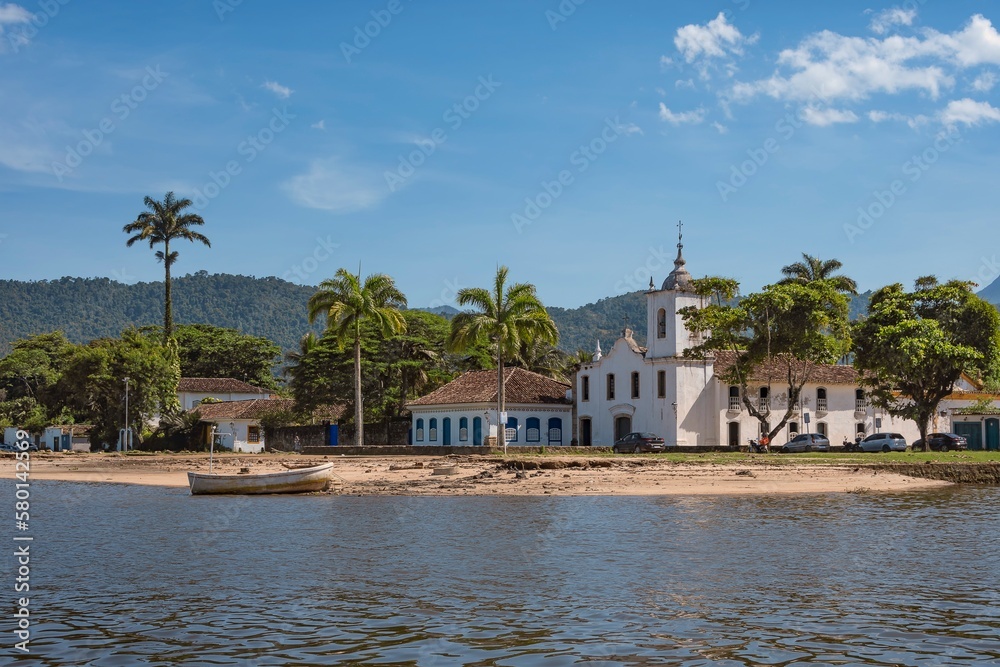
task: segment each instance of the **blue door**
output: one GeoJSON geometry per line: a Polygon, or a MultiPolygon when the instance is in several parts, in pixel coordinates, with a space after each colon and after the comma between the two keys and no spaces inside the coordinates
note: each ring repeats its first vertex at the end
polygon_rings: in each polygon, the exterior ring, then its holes
{"type": "Polygon", "coordinates": [[[449,446],[452,444],[451,439],[451,418],[445,417],[442,422],[443,438],[443,446],[449,446]]]}
{"type": "Polygon", "coordinates": [[[483,444],[482,433],[482,421],[480,417],[475,417],[473,420],[473,444],[476,446],[480,446],[483,444]]]}
{"type": "Polygon", "coordinates": [[[1000,419],[994,418],[989,418],[985,420],[986,444],[986,450],[1000,450],[1000,419]]]}

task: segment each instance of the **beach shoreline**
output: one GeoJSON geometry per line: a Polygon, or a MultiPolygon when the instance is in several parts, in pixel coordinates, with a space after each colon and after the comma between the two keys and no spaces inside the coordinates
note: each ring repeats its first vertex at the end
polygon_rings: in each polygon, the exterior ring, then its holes
{"type": "MultiPolygon", "coordinates": [[[[914,477],[889,471],[876,465],[796,463],[760,457],[728,463],[670,461],[647,456],[590,457],[582,456],[525,457],[469,456],[426,457],[416,456],[308,456],[276,453],[260,454],[226,454],[214,456],[213,471],[222,474],[238,474],[242,468],[252,473],[277,472],[291,467],[332,461],[336,463],[329,493],[368,496],[408,495],[433,496],[556,496],[701,495],[892,492],[950,487],[951,482],[914,477]]],[[[124,484],[187,488],[187,472],[209,473],[209,455],[200,453],[127,455],[112,453],[42,453],[32,453],[30,472],[31,480],[124,484]]],[[[13,456],[0,458],[0,475],[13,479],[16,468],[13,456]]]]}

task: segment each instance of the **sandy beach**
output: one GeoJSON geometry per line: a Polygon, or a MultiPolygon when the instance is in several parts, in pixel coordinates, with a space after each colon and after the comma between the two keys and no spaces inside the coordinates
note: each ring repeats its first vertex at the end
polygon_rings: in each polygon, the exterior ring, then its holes
{"type": "MultiPolygon", "coordinates": [[[[770,457],[749,457],[737,463],[675,462],[649,456],[629,457],[548,456],[503,459],[495,456],[405,457],[371,457],[305,456],[269,453],[264,455],[228,454],[215,457],[214,472],[233,475],[247,468],[251,473],[273,472],[310,463],[336,462],[330,492],[355,495],[584,495],[763,494],[902,491],[948,486],[948,482],[922,479],[881,471],[862,465],[822,465],[781,461],[770,457]]],[[[186,487],[188,471],[209,472],[208,454],[158,454],[146,455],[96,454],[60,454],[44,452],[32,454],[30,479],[186,487]]],[[[0,460],[2,475],[13,479],[15,460],[9,455],[0,460]]]]}

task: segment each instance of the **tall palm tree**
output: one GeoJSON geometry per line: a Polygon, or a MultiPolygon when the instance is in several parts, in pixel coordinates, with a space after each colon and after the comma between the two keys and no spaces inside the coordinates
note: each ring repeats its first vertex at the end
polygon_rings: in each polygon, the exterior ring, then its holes
{"type": "Polygon", "coordinates": [[[364,425],[361,376],[361,321],[370,321],[387,337],[406,331],[406,322],[400,309],[405,308],[407,303],[404,295],[396,286],[392,278],[384,274],[370,274],[362,283],[360,273],[355,275],[342,268],[336,272],[334,278],[322,281],[308,303],[308,316],[311,324],[319,315],[325,315],[327,331],[341,344],[351,339],[354,347],[355,395],[355,420],[358,446],[364,445],[363,432],[364,425]]]}
{"type": "MultiPolygon", "coordinates": [[[[489,341],[496,356],[498,373],[498,413],[505,410],[504,377],[505,361],[518,358],[523,341],[531,342],[537,341],[555,344],[558,340],[558,330],[537,296],[534,285],[523,283],[507,285],[508,267],[502,266],[497,269],[494,285],[491,290],[484,288],[464,288],[458,291],[457,302],[460,306],[472,306],[477,310],[461,312],[452,319],[452,327],[449,339],[449,347],[455,351],[461,351],[480,341],[489,341]]],[[[498,445],[505,447],[505,436],[504,425],[498,423],[498,445]]]]}
{"type": "Polygon", "coordinates": [[[778,284],[807,283],[817,281],[828,281],[836,290],[852,295],[857,295],[857,283],[852,279],[842,274],[833,275],[844,266],[839,260],[833,259],[824,261],[803,252],[803,261],[793,263],[782,268],[781,272],[785,277],[778,284]]]}
{"type": "Polygon", "coordinates": [[[171,266],[177,259],[178,253],[170,250],[170,241],[177,240],[200,241],[211,248],[210,240],[200,233],[192,230],[191,226],[200,226],[204,224],[202,217],[193,213],[184,213],[182,210],[192,205],[191,199],[176,199],[173,192],[168,192],[162,202],[147,196],[143,200],[149,210],[139,214],[135,221],[124,226],[123,231],[132,235],[127,242],[128,247],[139,241],[148,241],[150,248],[162,243],[163,249],[155,253],[156,260],[163,262],[165,267],[165,291],[164,342],[172,336],[171,266]]]}

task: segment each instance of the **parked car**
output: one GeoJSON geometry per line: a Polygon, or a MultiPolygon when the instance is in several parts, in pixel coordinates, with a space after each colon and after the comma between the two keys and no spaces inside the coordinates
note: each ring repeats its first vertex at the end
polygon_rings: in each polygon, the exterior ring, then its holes
{"type": "Polygon", "coordinates": [[[665,443],[664,439],[652,433],[644,433],[637,432],[630,433],[615,442],[612,450],[616,453],[652,453],[665,451],[665,443]]]}
{"type": "MultiPolygon", "coordinates": [[[[951,450],[962,451],[967,449],[968,443],[965,437],[952,433],[932,433],[927,435],[927,440],[930,450],[935,451],[947,452],[951,450]]],[[[912,450],[926,451],[923,439],[919,439],[912,444],[912,450]]]]}
{"type": "Polygon", "coordinates": [[[859,451],[866,452],[875,452],[906,451],[907,447],[907,443],[901,434],[895,433],[875,433],[863,439],[858,445],[859,451]]]}
{"type": "Polygon", "coordinates": [[[19,451],[12,445],[0,442],[0,452],[14,452],[19,451]]]}
{"type": "Polygon", "coordinates": [[[793,452],[830,451],[830,441],[826,436],[816,433],[804,433],[796,436],[786,444],[780,448],[780,452],[786,453],[793,452]]]}

